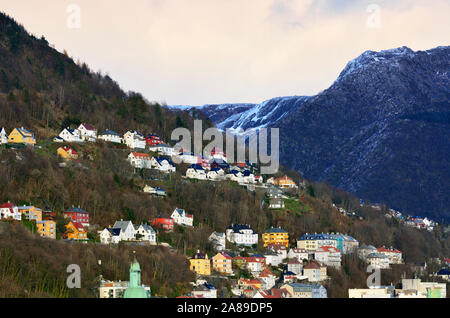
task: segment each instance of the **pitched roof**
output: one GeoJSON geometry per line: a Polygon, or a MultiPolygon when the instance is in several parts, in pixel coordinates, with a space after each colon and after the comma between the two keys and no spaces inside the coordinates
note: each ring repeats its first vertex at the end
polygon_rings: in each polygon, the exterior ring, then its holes
{"type": "Polygon", "coordinates": [[[79,125],[82,126],[87,130],[90,131],[94,131],[94,129],[91,125],[83,123],[83,124],[79,125]]]}
{"type": "Polygon", "coordinates": [[[265,233],[289,233],[281,228],[273,228],[273,227],[269,229],[264,232],[265,233]]]}
{"type": "Polygon", "coordinates": [[[135,158],[142,159],[148,159],[150,158],[149,154],[143,153],[132,152],[132,154],[135,158]]]}
{"type": "Polygon", "coordinates": [[[111,130],[105,130],[105,131],[99,134],[100,135],[109,135],[120,136],[118,133],[111,130]]]}
{"type": "Polygon", "coordinates": [[[78,207],[72,207],[68,209],[63,212],[68,212],[73,213],[71,212],[81,213],[85,213],[87,214],[88,212],[78,207]]]}
{"type": "Polygon", "coordinates": [[[83,225],[80,223],[72,221],[71,220],[68,224],[72,223],[77,230],[80,231],[86,231],[83,225]]]}

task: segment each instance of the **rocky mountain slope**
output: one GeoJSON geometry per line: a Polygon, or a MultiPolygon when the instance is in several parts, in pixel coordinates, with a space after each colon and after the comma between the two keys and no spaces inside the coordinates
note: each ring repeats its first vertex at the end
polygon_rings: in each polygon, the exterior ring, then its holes
{"type": "Polygon", "coordinates": [[[341,187],[373,202],[386,203],[392,207],[414,214],[426,215],[438,219],[450,219],[450,80],[450,46],[415,52],[406,47],[378,52],[368,51],[350,62],[330,88],[313,97],[293,97],[277,98],[258,105],[206,105],[199,109],[221,128],[241,128],[280,127],[281,161],[312,179],[326,181],[335,186],[341,187]]]}

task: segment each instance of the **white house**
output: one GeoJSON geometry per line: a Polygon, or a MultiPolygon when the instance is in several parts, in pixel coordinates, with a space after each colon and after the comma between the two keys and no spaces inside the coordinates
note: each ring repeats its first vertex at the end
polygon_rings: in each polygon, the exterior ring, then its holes
{"type": "Polygon", "coordinates": [[[231,170],[230,172],[226,174],[226,179],[229,180],[240,183],[243,183],[243,176],[242,172],[241,172],[237,170],[231,170]]]}
{"type": "Polygon", "coordinates": [[[184,209],[175,208],[174,212],[172,213],[171,217],[174,221],[176,224],[186,226],[193,226],[193,215],[187,214],[186,213],[184,209]]]}
{"type": "Polygon", "coordinates": [[[116,221],[113,227],[115,229],[120,229],[120,240],[128,241],[132,241],[136,240],[136,231],[131,221],[126,221],[120,220],[122,221],[116,221]]]}
{"type": "Polygon", "coordinates": [[[125,133],[123,138],[124,142],[129,148],[134,149],[145,149],[146,145],[146,143],[145,139],[142,134],[134,130],[132,130],[125,133]]]}
{"type": "Polygon", "coordinates": [[[262,289],[266,290],[270,290],[271,288],[275,286],[276,282],[276,276],[267,268],[260,272],[257,278],[258,279],[263,283],[262,289]]]}
{"type": "Polygon", "coordinates": [[[338,269],[341,265],[341,255],[340,251],[336,248],[331,246],[320,246],[314,253],[314,259],[318,260],[319,261],[328,266],[337,267],[338,269]]]}
{"type": "Polygon", "coordinates": [[[186,177],[188,178],[202,180],[206,180],[207,178],[207,176],[204,169],[203,169],[201,165],[197,164],[192,164],[186,171],[186,177]]]}
{"type": "Polygon", "coordinates": [[[367,263],[371,265],[376,268],[385,269],[389,269],[389,258],[385,255],[381,253],[372,253],[368,255],[366,259],[367,263]]]}
{"type": "Polygon", "coordinates": [[[209,171],[208,171],[207,175],[207,179],[211,180],[216,181],[224,179],[224,174],[225,174],[223,169],[219,168],[214,168],[209,171]]]}
{"type": "Polygon", "coordinates": [[[118,133],[111,130],[106,130],[98,135],[98,139],[100,139],[107,142],[120,143],[124,142],[123,141],[123,139],[118,133]]]}
{"type": "Polygon", "coordinates": [[[80,133],[81,138],[85,141],[91,142],[95,142],[97,139],[97,130],[94,129],[91,125],[83,123],[77,129],[80,133]]]}
{"type": "Polygon", "coordinates": [[[283,261],[283,256],[271,250],[267,250],[264,254],[264,256],[266,260],[266,264],[271,266],[276,267],[280,265],[283,261]]]}
{"type": "Polygon", "coordinates": [[[6,132],[5,128],[2,128],[0,132],[0,144],[4,144],[8,143],[8,134],[6,132]]]}
{"type": "Polygon", "coordinates": [[[196,155],[192,153],[188,152],[181,152],[183,153],[179,153],[178,156],[182,161],[183,163],[190,164],[197,164],[199,161],[199,157],[196,155]]]}
{"type": "Polygon", "coordinates": [[[59,137],[63,139],[66,142],[83,142],[83,140],[81,136],[80,137],[80,133],[78,130],[67,128],[66,128],[62,130],[62,131],[59,135],[59,137]]]}
{"type": "Polygon", "coordinates": [[[99,232],[100,234],[100,238],[101,244],[118,244],[121,240],[121,229],[117,228],[105,228],[104,230],[99,232]]]}
{"type": "Polygon", "coordinates": [[[170,172],[174,172],[176,171],[176,167],[175,166],[170,159],[162,157],[155,157],[151,158],[151,164],[152,168],[157,169],[157,170],[170,173],[170,172]]]}
{"type": "Polygon", "coordinates": [[[8,201],[8,202],[1,205],[0,206],[0,219],[11,219],[21,221],[22,219],[22,215],[17,206],[16,206],[8,201]]]}
{"type": "Polygon", "coordinates": [[[255,175],[248,170],[244,170],[242,173],[242,179],[243,183],[249,184],[253,184],[256,183],[255,179],[255,175]]]}
{"type": "Polygon", "coordinates": [[[225,233],[214,232],[209,236],[208,240],[213,244],[216,251],[220,252],[225,250],[226,248],[226,238],[225,233]]]}
{"type": "Polygon", "coordinates": [[[251,229],[249,225],[242,225],[234,224],[226,229],[226,237],[228,241],[237,245],[241,245],[250,246],[258,244],[258,233],[251,229]]]}
{"type": "Polygon", "coordinates": [[[307,261],[309,258],[309,253],[305,249],[295,248],[291,248],[287,256],[291,259],[292,258],[296,258],[301,262],[306,259],[307,261]]]}
{"type": "Polygon", "coordinates": [[[175,155],[176,153],[173,147],[171,147],[165,144],[159,144],[161,145],[157,145],[149,146],[149,151],[156,152],[161,155],[171,157],[175,155]]]}
{"type": "Polygon", "coordinates": [[[131,152],[128,157],[128,160],[133,167],[140,169],[151,169],[152,165],[150,156],[148,154],[144,153],[131,152]]]}
{"type": "Polygon", "coordinates": [[[152,244],[156,244],[156,233],[154,229],[149,225],[145,224],[140,224],[142,225],[135,225],[136,237],[138,241],[142,241],[149,242],[152,244]]]}

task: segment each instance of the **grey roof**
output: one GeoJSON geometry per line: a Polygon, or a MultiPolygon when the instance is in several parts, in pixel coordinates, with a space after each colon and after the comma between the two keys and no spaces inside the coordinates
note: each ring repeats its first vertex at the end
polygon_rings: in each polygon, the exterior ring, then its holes
{"type": "Polygon", "coordinates": [[[122,230],[125,230],[128,226],[130,223],[133,227],[133,225],[131,221],[116,221],[113,227],[114,228],[118,228],[122,230]]]}

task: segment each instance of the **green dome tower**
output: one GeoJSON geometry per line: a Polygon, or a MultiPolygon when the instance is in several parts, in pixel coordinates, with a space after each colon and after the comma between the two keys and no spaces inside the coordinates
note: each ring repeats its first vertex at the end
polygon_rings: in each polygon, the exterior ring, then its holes
{"type": "Polygon", "coordinates": [[[142,287],[141,282],[141,271],[140,266],[138,262],[135,257],[133,262],[130,267],[130,277],[129,288],[126,289],[124,294],[124,298],[149,298],[146,290],[142,287]]]}

